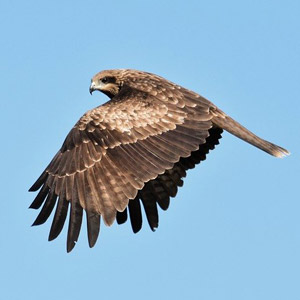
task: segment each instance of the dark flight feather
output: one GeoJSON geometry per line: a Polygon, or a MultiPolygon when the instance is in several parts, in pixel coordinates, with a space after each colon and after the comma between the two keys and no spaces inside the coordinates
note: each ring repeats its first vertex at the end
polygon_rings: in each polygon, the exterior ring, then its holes
{"type": "Polygon", "coordinates": [[[52,223],[48,239],[50,241],[56,238],[60,233],[63,228],[67,215],[69,203],[64,197],[59,197],[55,213],[52,223]]]}
{"type": "Polygon", "coordinates": [[[48,176],[46,172],[43,172],[33,185],[31,187],[29,190],[31,192],[39,190],[40,188],[45,182],[48,176]]]}
{"type": "Polygon", "coordinates": [[[50,189],[49,188],[45,183],[37,195],[34,200],[31,204],[29,208],[38,209],[43,203],[48,194],[50,189]]]}
{"type": "Polygon", "coordinates": [[[79,202],[75,200],[71,202],[71,207],[70,214],[68,231],[67,240],[67,252],[70,252],[74,247],[76,243],[77,242],[81,227],[83,210],[79,203],[79,202]]]}
{"type": "Polygon", "coordinates": [[[133,232],[136,233],[142,228],[142,215],[141,210],[140,201],[138,197],[136,197],[136,198],[130,201],[129,200],[128,209],[129,207],[130,220],[133,232]]]}
{"type": "Polygon", "coordinates": [[[127,212],[127,208],[124,208],[126,209],[122,212],[119,212],[118,210],[116,218],[118,224],[121,225],[119,224],[124,224],[127,220],[128,216],[127,212]]]}
{"type": "Polygon", "coordinates": [[[100,218],[99,214],[96,214],[92,212],[86,211],[87,224],[87,228],[89,245],[92,248],[95,244],[97,240],[99,234],[100,228],[100,218]]]}
{"type": "Polygon", "coordinates": [[[54,191],[54,189],[51,189],[41,210],[39,214],[33,224],[32,224],[33,226],[42,224],[47,220],[51,213],[53,209],[56,202],[57,196],[54,191]]]}
{"type": "Polygon", "coordinates": [[[145,211],[148,222],[149,225],[152,231],[156,231],[155,230],[158,226],[159,220],[157,207],[156,203],[156,199],[155,195],[152,194],[150,190],[149,190],[145,187],[140,193],[140,197],[145,211]]]}

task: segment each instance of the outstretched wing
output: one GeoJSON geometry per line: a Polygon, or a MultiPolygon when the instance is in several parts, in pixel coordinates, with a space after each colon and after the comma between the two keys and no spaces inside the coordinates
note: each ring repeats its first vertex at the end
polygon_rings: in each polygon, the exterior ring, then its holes
{"type": "MultiPolygon", "coordinates": [[[[154,77],[152,81],[148,78],[146,83],[123,87],[117,96],[105,104],[86,113],[72,129],[66,138],[62,147],[42,174],[29,191],[40,190],[30,207],[37,208],[44,204],[33,226],[46,222],[57,201],[56,209],[49,236],[49,240],[56,238],[62,230],[67,215],[69,203],[71,204],[67,244],[67,251],[72,251],[79,234],[82,220],[83,210],[86,210],[89,245],[93,246],[97,239],[100,227],[100,215],[107,225],[111,225],[118,214],[118,222],[122,223],[124,219],[124,212],[130,200],[129,210],[134,211],[135,199],[144,199],[143,204],[147,206],[151,205],[151,200],[147,200],[147,190],[153,189],[162,178],[168,176],[183,163],[181,159],[191,156],[192,152],[199,150],[199,145],[205,144],[212,126],[212,115],[209,110],[214,106],[208,101],[196,94],[167,82],[162,82],[154,77]]],[[[155,227],[155,221],[150,227],[155,227]]]]}

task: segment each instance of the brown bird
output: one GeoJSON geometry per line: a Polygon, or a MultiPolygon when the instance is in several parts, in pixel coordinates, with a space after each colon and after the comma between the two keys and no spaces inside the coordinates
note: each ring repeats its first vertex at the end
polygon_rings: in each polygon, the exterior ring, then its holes
{"type": "Polygon", "coordinates": [[[64,225],[70,204],[70,213],[67,242],[67,252],[72,250],[78,238],[82,221],[83,209],[86,213],[89,246],[94,247],[99,233],[101,216],[106,225],[111,225],[116,218],[118,225],[126,222],[129,214],[133,232],[138,232],[142,226],[141,202],[143,206],[148,222],[152,230],[158,227],[158,206],[165,211],[169,207],[170,197],[175,197],[178,187],[182,186],[186,171],[205,160],[206,156],[218,143],[224,130],[276,157],[282,157],[290,154],[287,150],[260,138],[231,118],[208,100],[194,92],[182,87],[154,74],[135,70],[123,69],[103,71],[93,76],[90,87],[90,93],[99,90],[111,99],[104,104],[85,113],[70,131],[61,148],[29,191],[40,191],[29,208],[37,209],[43,206],[33,225],[39,225],[47,220],[57,202],[56,209],[48,240],[54,240],[60,233],[64,225]]]}

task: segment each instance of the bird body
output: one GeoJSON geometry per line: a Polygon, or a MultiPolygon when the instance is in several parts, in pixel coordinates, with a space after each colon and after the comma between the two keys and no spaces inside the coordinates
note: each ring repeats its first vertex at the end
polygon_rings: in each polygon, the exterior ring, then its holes
{"type": "Polygon", "coordinates": [[[39,178],[29,190],[34,191],[40,190],[30,207],[37,209],[44,205],[33,225],[38,225],[46,222],[56,203],[56,210],[50,231],[49,240],[56,238],[63,228],[70,204],[70,213],[67,246],[67,252],[72,250],[80,232],[83,210],[86,211],[89,244],[91,248],[96,242],[100,228],[100,216],[107,225],[111,225],[116,218],[119,224],[126,222],[129,213],[133,231],[138,232],[142,225],[141,202],[144,207],[148,223],[153,231],[158,225],[158,214],[157,205],[166,210],[169,205],[170,198],[176,195],[178,187],[184,185],[182,180],[186,175],[186,171],[205,159],[208,152],[218,145],[223,129],[270,154],[277,157],[288,155],[288,151],[258,137],[228,116],[212,103],[196,93],[186,89],[154,74],[133,70],[124,69],[103,71],[93,76],[89,93],[99,90],[111,99],[107,102],[85,113],[70,131],[61,148],[39,178]]]}

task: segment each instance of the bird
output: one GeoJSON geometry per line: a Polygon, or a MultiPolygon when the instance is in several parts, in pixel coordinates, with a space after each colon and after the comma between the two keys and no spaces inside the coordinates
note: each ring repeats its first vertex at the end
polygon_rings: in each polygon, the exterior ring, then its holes
{"type": "Polygon", "coordinates": [[[142,206],[149,225],[153,232],[158,226],[158,206],[163,210],[169,209],[170,197],[175,197],[188,171],[206,159],[207,154],[217,146],[224,130],[273,156],[281,158],[290,154],[288,150],[262,139],[241,125],[204,97],[190,90],[152,73],[129,69],[102,70],[92,78],[89,90],[91,94],[98,90],[110,98],[107,102],[86,112],[69,132],[60,149],[49,164],[28,191],[39,191],[29,208],[41,209],[32,226],[43,224],[49,217],[55,206],[55,211],[48,240],[53,240],[61,233],[68,214],[69,220],[67,238],[67,253],[73,249],[79,237],[84,211],[86,215],[88,242],[90,247],[94,246],[99,235],[101,218],[107,227],[115,222],[122,224],[129,220],[134,234],[142,228],[142,206]]]}

